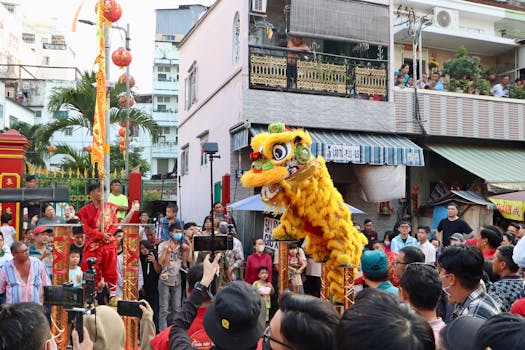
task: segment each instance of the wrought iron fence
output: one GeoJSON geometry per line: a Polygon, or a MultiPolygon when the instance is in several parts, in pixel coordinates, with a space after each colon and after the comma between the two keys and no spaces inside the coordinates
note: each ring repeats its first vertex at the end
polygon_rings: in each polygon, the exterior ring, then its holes
{"type": "Polygon", "coordinates": [[[313,52],[292,50],[283,48],[249,45],[250,88],[330,95],[385,101],[388,99],[388,61],[335,55],[313,52]]]}
{"type": "MultiPolygon", "coordinates": [[[[87,192],[87,188],[90,183],[97,182],[100,180],[95,177],[95,173],[86,170],[82,172],[78,170],[50,170],[46,168],[36,167],[29,165],[28,172],[26,175],[31,175],[35,177],[39,188],[48,188],[59,187],[68,188],[69,192],[69,204],[72,204],[77,210],[83,206],[90,202],[91,198],[87,192]]],[[[119,179],[121,182],[123,187],[122,192],[125,193],[125,186],[127,186],[127,179],[125,176],[124,170],[117,172],[116,170],[110,175],[111,179],[119,179]]],[[[57,205],[63,206],[67,203],[52,203],[57,210],[57,205]]]]}

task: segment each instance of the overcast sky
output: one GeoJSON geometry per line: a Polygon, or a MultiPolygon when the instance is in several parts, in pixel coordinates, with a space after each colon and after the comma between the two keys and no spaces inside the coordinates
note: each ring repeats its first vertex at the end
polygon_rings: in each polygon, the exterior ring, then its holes
{"type": "MultiPolygon", "coordinates": [[[[131,49],[133,60],[130,66],[130,74],[134,76],[136,81],[136,89],[138,93],[151,93],[155,21],[155,9],[162,8],[176,8],[181,4],[195,4],[212,5],[215,0],[131,0],[119,0],[123,10],[123,14],[117,25],[124,28],[128,22],[130,25],[131,49]]],[[[41,19],[54,17],[59,19],[59,28],[55,29],[64,33],[68,39],[69,44],[76,55],[77,66],[82,70],[92,70],[95,57],[97,44],[95,27],[78,23],[76,32],[72,33],[71,29],[75,13],[83,0],[18,0],[13,2],[22,4],[24,13],[30,18],[41,19]]],[[[95,21],[95,15],[94,8],[97,0],[85,0],[78,19],[85,19],[95,21]]],[[[117,30],[112,30],[111,37],[112,51],[124,45],[124,34],[117,30]]],[[[110,80],[114,80],[125,71],[113,65],[110,75],[110,80]]]]}

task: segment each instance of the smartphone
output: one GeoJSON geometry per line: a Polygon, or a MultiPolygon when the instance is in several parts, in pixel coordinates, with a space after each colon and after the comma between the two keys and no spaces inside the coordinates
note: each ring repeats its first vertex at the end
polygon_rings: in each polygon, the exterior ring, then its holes
{"type": "Polygon", "coordinates": [[[138,301],[127,301],[123,300],[125,301],[118,301],[117,307],[117,311],[119,315],[124,316],[128,316],[141,318],[142,316],[142,311],[139,306],[141,305],[145,306],[146,305],[142,302],[138,301]]]}
{"type": "MultiPolygon", "coordinates": [[[[195,235],[193,238],[193,245],[194,251],[211,251],[212,236],[204,235],[195,235]]],[[[215,235],[215,251],[224,251],[233,249],[233,237],[228,235],[215,235]]]]}

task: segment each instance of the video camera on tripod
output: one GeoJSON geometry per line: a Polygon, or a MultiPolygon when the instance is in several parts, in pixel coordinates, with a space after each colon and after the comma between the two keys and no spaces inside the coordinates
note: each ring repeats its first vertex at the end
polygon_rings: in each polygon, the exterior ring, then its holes
{"type": "Polygon", "coordinates": [[[83,316],[95,313],[94,301],[95,297],[96,271],[94,266],[97,262],[97,258],[87,258],[88,269],[83,273],[85,284],[84,289],[79,287],[73,287],[73,284],[69,282],[61,286],[44,286],[44,304],[51,306],[59,306],[64,307],[68,314],[68,323],[72,324],[73,328],[77,330],[79,337],[79,341],[82,342],[84,338],[83,329],[83,316]]]}

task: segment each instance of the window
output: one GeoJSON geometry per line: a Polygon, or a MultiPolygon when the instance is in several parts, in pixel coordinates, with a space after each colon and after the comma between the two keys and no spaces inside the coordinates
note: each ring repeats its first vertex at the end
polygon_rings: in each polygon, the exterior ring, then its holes
{"type": "Polygon", "coordinates": [[[42,64],[45,65],[50,65],[50,57],[48,56],[44,56],[42,59],[42,64]]]}
{"type": "MultiPolygon", "coordinates": [[[[209,164],[208,163],[208,156],[202,149],[201,151],[200,164],[201,166],[209,164]]],[[[200,144],[202,145],[206,142],[208,142],[208,136],[207,134],[204,136],[200,137],[200,144]]]]}
{"type": "Polygon", "coordinates": [[[159,104],[158,106],[157,104],[157,111],[160,112],[166,112],[167,110],[167,106],[163,104],[159,104]]]}
{"type": "Polygon", "coordinates": [[[180,154],[181,160],[181,175],[188,175],[189,171],[189,165],[188,167],[189,159],[189,148],[186,144],[185,148],[181,149],[181,156],[180,154]]]}
{"type": "Polygon", "coordinates": [[[196,92],[196,80],[197,70],[196,63],[195,60],[188,71],[189,74],[185,80],[185,109],[189,110],[197,101],[196,92]]]}
{"type": "Polygon", "coordinates": [[[176,40],[176,36],[174,35],[164,35],[162,36],[163,40],[170,41],[174,41],[176,40]]]}
{"type": "Polygon", "coordinates": [[[12,4],[4,4],[5,7],[9,13],[14,14],[15,12],[15,6],[12,4]]]}
{"type": "Polygon", "coordinates": [[[26,43],[30,44],[34,44],[35,42],[35,34],[26,33],[22,33],[22,40],[26,43]]]}
{"type": "Polygon", "coordinates": [[[160,72],[157,76],[157,80],[160,81],[167,81],[167,74],[161,73],[160,72]]]}
{"type": "Polygon", "coordinates": [[[170,96],[157,96],[157,101],[160,103],[169,103],[170,101],[170,96]]]}
{"type": "Polygon", "coordinates": [[[169,66],[165,66],[159,65],[158,68],[158,72],[162,72],[169,73],[171,72],[171,67],[169,66]]]}
{"type": "Polygon", "coordinates": [[[240,47],[240,19],[239,14],[237,11],[234,17],[233,27],[232,40],[232,63],[235,64],[237,63],[239,59],[240,47]]]}
{"type": "Polygon", "coordinates": [[[65,45],[66,43],[64,35],[61,35],[53,34],[51,37],[52,44],[56,44],[65,45]]]}
{"type": "Polygon", "coordinates": [[[171,134],[171,127],[160,127],[159,130],[159,134],[162,135],[166,136],[171,134]]]}
{"type": "Polygon", "coordinates": [[[73,127],[66,127],[64,130],[64,135],[67,136],[72,136],[73,132],[73,127]]]}
{"type": "Polygon", "coordinates": [[[35,113],[35,117],[37,118],[41,118],[42,116],[42,111],[36,111],[35,113]]]}

